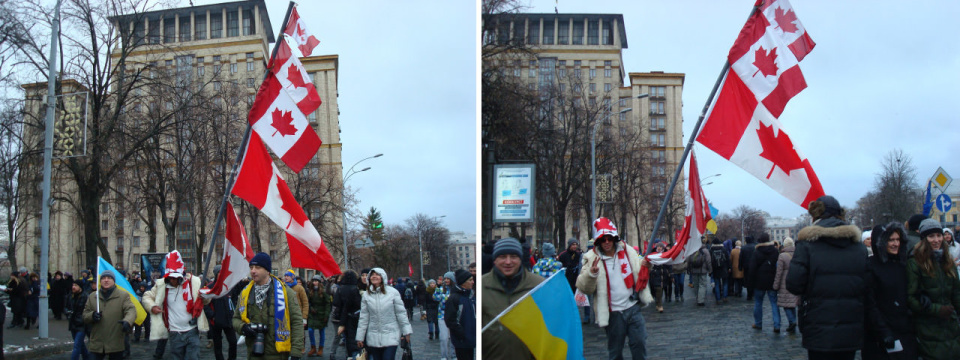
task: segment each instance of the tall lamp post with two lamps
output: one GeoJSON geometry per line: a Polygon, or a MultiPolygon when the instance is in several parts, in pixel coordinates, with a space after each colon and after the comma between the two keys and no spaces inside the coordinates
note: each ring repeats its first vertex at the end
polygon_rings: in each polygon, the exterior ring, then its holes
{"type": "MultiPolygon", "coordinates": [[[[345,202],[346,187],[346,183],[349,178],[354,175],[371,169],[371,167],[366,167],[360,170],[353,170],[360,163],[367,160],[383,156],[382,152],[377,154],[360,160],[351,166],[344,177],[342,182],[341,201],[345,202]]],[[[346,224],[346,215],[347,209],[345,203],[343,204],[342,219],[342,227],[344,263],[345,268],[350,268],[348,253],[348,243],[346,233],[347,229],[346,224]]]]}

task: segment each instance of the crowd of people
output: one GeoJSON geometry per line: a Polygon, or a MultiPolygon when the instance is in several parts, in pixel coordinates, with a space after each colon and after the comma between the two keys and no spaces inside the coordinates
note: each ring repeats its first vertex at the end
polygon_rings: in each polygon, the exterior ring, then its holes
{"type": "MultiPolygon", "coordinates": [[[[538,252],[531,252],[529,245],[513,238],[500,239],[483,245],[483,281],[482,326],[486,326],[499,314],[541,282],[564,267],[572,291],[587,298],[580,307],[582,324],[593,323],[606,330],[609,359],[621,359],[626,340],[634,360],[647,357],[645,322],[639,310],[643,305],[654,303],[658,312],[664,312],[664,302],[683,301],[685,287],[691,287],[697,306],[705,306],[711,293],[716,304],[722,306],[734,297],[753,301],[753,330],[762,332],[766,325],[775,333],[800,331],[809,359],[853,359],[859,350],[863,359],[960,359],[960,324],[957,310],[960,305],[960,247],[954,237],[954,231],[922,215],[913,215],[902,224],[895,222],[863,230],[846,222],[844,210],[832,196],[825,196],[811,202],[808,210],[813,223],[797,232],[797,239],[772,240],[768,234],[723,240],[710,235],[702,237],[702,246],[677,265],[651,265],[639,257],[639,250],[621,241],[611,220],[601,217],[594,222],[593,235],[583,252],[577,239],[567,240],[567,248],[558,255],[553,244],[544,243],[538,252]],[[649,284],[642,292],[633,287],[642,267],[649,267],[649,284]],[[764,302],[769,305],[773,324],[763,324],[764,302]],[[787,321],[782,324],[781,309],[787,321]]],[[[482,353],[492,358],[533,359],[533,355],[517,337],[498,323],[483,333],[482,353]]],[[[675,243],[653,239],[654,252],[667,252],[675,243]]]]}
{"type": "MultiPolygon", "coordinates": [[[[238,343],[245,344],[248,358],[279,359],[297,359],[324,355],[327,324],[333,323],[333,349],[326,349],[330,358],[353,359],[363,351],[368,359],[394,359],[400,348],[410,352],[411,336],[422,336],[440,348],[441,359],[474,359],[476,344],[476,295],[474,291],[475,265],[447,273],[435,279],[389,278],[384,269],[378,267],[352,270],[326,278],[318,274],[305,283],[293,269],[287,270],[279,277],[273,275],[272,260],[266,253],[257,253],[250,262],[250,277],[232,288],[226,296],[210,299],[200,296],[200,289],[213,284],[220,267],[214,267],[214,278],[205,279],[186,272],[179,252],[173,251],[166,256],[163,276],[153,279],[136,273],[126,274],[103,271],[98,280],[94,271],[85,268],[75,280],[71,273],[55,273],[49,280],[50,309],[57,320],[65,319],[75,343],[70,359],[130,359],[130,342],[157,341],[153,359],[197,359],[201,346],[212,347],[217,360],[237,359],[238,343]],[[137,313],[132,298],[116,286],[116,277],[124,277],[131,285],[148,315],[140,325],[136,324],[137,313]],[[414,309],[428,326],[428,335],[413,335],[414,309]],[[340,357],[336,356],[338,348],[345,348],[340,357]]],[[[39,310],[39,277],[22,268],[10,277],[7,287],[13,319],[9,328],[28,328],[36,323],[39,310]]]]}

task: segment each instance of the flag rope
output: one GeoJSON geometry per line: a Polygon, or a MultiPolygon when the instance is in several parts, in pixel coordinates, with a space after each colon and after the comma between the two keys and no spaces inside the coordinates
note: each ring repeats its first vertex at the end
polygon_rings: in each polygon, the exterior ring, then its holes
{"type": "MultiPolygon", "coordinates": [[[[250,134],[252,130],[252,124],[250,124],[248,119],[246,127],[231,174],[214,224],[214,228],[209,240],[208,250],[203,271],[201,275],[205,277],[209,269],[215,242],[219,234],[219,228],[224,216],[227,202],[239,172],[238,170],[241,163],[250,138],[250,134]]],[[[290,1],[280,31],[281,37],[277,41],[285,41],[282,36],[286,28],[289,17],[295,5],[294,1],[290,1]]],[[[278,50],[276,43],[269,59],[265,64],[265,68],[264,81],[268,77],[271,71],[270,66],[278,50]]]]}
{"type": "MultiPolygon", "coordinates": [[[[544,286],[546,283],[559,274],[564,273],[565,275],[566,268],[561,268],[561,270],[555,273],[529,291],[516,301],[510,305],[504,310],[500,313],[481,329],[481,333],[489,328],[496,322],[504,315],[508,312],[515,308],[518,304],[544,286]]],[[[518,271],[524,271],[522,268],[518,271]]]]}
{"type": "MultiPolygon", "coordinates": [[[[650,239],[656,237],[666,211],[667,206],[673,194],[674,189],[685,164],[704,119],[713,102],[717,92],[725,77],[728,73],[731,66],[729,60],[725,60],[723,67],[716,81],[700,114],[675,171],[670,184],[667,188],[665,197],[660,208],[659,213],[652,230],[650,239]]],[[[748,17],[748,21],[759,10],[760,4],[758,3],[753,9],[748,17]]],[[[645,246],[643,257],[646,257],[650,253],[652,246],[645,246]]]]}

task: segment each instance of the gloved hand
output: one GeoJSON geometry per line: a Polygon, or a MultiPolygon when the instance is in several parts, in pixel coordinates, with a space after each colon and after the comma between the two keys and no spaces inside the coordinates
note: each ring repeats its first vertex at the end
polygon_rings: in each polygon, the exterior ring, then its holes
{"type": "Polygon", "coordinates": [[[117,322],[122,325],[124,334],[125,333],[131,333],[132,331],[131,332],[132,329],[131,324],[126,321],[125,321],[122,320],[117,322]]]}
{"type": "Polygon", "coordinates": [[[197,318],[193,317],[195,318],[191,318],[188,323],[191,326],[196,326],[197,324],[197,318]]]}
{"type": "Polygon", "coordinates": [[[97,311],[99,312],[95,312],[92,314],[92,318],[94,322],[98,322],[102,320],[102,312],[97,311]]]}
{"type": "Polygon", "coordinates": [[[257,334],[255,330],[254,332],[252,325],[248,323],[249,324],[244,324],[241,329],[242,334],[244,335],[249,339],[255,338],[256,334],[257,334]]]}
{"type": "Polygon", "coordinates": [[[891,349],[895,347],[896,338],[890,335],[887,335],[883,340],[884,347],[888,349],[891,349]]]}
{"type": "Polygon", "coordinates": [[[941,318],[949,319],[954,312],[954,307],[951,305],[946,305],[940,307],[938,314],[941,318]]]}

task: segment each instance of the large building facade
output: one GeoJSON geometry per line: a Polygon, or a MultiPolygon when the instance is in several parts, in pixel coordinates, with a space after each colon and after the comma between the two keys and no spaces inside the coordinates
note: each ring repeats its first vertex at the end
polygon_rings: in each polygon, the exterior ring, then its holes
{"type": "MultiPolygon", "coordinates": [[[[571,100],[565,102],[569,107],[586,109],[594,118],[597,144],[606,143],[606,151],[597,150],[597,178],[609,192],[598,191],[596,214],[614,219],[622,236],[632,245],[649,240],[659,207],[683,150],[682,127],[682,97],[684,73],[644,72],[628,72],[623,61],[623,51],[628,45],[623,16],[619,14],[575,14],[531,13],[503,15],[485,18],[483,41],[487,49],[501,47],[505,49],[486,62],[498,63],[529,90],[571,100]]],[[[521,235],[536,243],[551,242],[565,248],[568,239],[553,239],[555,223],[551,216],[553,203],[539,199],[535,223],[520,226],[521,235]]],[[[578,239],[583,245],[590,238],[592,222],[588,201],[584,199],[568,206],[564,228],[568,238],[578,239]]],[[[667,220],[669,227],[661,226],[660,235],[673,234],[672,228],[682,226],[683,204],[680,183],[667,220]]],[[[506,226],[493,228],[492,238],[507,237],[510,229],[506,226]]]]}
{"type": "MultiPolygon", "coordinates": [[[[234,147],[223,150],[225,161],[200,157],[183,149],[191,147],[191,129],[180,130],[157,147],[164,155],[157,158],[172,171],[181,171],[184,164],[194,167],[201,160],[218,174],[229,173],[239,148],[239,141],[247,125],[247,113],[265,73],[265,66],[276,38],[263,0],[249,0],[155,11],[126,15],[110,19],[119,36],[132,36],[134,47],[116,47],[111,55],[118,73],[127,76],[139,75],[152,82],[129,93],[133,99],[124,104],[128,122],[135,123],[155,115],[189,118],[213,116],[220,122],[215,131],[224,133],[234,147]],[[189,102],[206,101],[189,109],[166,91],[157,91],[161,89],[199,89],[189,102]]],[[[168,194],[169,201],[162,209],[129,199],[146,198],[142,184],[151,182],[132,163],[122,170],[103,199],[100,210],[101,242],[105,244],[118,269],[137,271],[140,267],[139,255],[148,252],[148,239],[156,237],[157,252],[180,251],[190,272],[199,272],[193,264],[208,255],[218,262],[222,247],[222,235],[217,239],[214,254],[206,254],[206,245],[200,250],[196,245],[197,239],[210,236],[223,191],[206,193],[216,205],[196,208],[193,200],[177,199],[175,194],[168,194]],[[163,221],[177,220],[171,233],[163,221]]],[[[339,208],[342,173],[337,81],[339,61],[337,54],[300,58],[324,103],[307,118],[324,143],[321,149],[299,175],[290,173],[282,163],[278,163],[289,183],[301,185],[305,198],[320,192],[319,198],[300,201],[305,211],[326,241],[339,241],[340,225],[339,208]],[[318,191],[310,186],[327,188],[332,191],[318,191]]],[[[76,210],[66,203],[58,202],[52,207],[49,269],[75,271],[85,267],[83,227],[76,210]]],[[[254,207],[243,220],[255,250],[273,255],[274,270],[282,271],[291,265],[283,231],[264,218],[251,225],[254,207]]],[[[17,254],[23,265],[31,269],[39,269],[39,230],[39,218],[34,211],[21,212],[22,230],[17,235],[22,246],[18,246],[17,254]]],[[[41,100],[47,87],[33,84],[25,86],[28,112],[42,113],[41,100]]],[[[54,172],[54,192],[69,197],[75,186],[67,173],[54,172]]],[[[36,188],[29,178],[22,185],[36,188]]],[[[343,258],[335,250],[334,258],[343,258]]],[[[242,200],[234,199],[237,207],[242,200]]]]}

